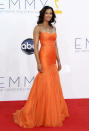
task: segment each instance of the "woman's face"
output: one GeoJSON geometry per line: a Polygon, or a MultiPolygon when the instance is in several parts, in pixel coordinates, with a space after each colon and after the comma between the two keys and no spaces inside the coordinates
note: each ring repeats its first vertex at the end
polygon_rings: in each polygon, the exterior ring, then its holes
{"type": "Polygon", "coordinates": [[[52,17],[52,10],[51,9],[48,9],[45,11],[44,18],[45,21],[50,21],[52,17]]]}

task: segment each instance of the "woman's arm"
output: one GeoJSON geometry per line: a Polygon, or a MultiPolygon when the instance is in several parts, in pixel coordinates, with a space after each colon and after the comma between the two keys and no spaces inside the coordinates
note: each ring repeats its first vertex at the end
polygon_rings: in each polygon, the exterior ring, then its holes
{"type": "Polygon", "coordinates": [[[33,41],[34,45],[33,43],[34,47],[34,52],[37,63],[38,64],[40,64],[39,53],[38,54],[39,50],[38,52],[39,40],[39,26],[38,25],[36,26],[35,27],[33,31],[33,41]]]}
{"type": "Polygon", "coordinates": [[[55,42],[56,54],[56,58],[59,65],[61,64],[58,51],[57,42],[56,40],[55,42]]]}
{"type": "MultiPolygon", "coordinates": [[[[55,43],[56,53],[56,58],[59,65],[61,64],[58,51],[57,42],[55,39],[55,43]]],[[[54,27],[55,31],[56,33],[56,27],[54,27]]]]}

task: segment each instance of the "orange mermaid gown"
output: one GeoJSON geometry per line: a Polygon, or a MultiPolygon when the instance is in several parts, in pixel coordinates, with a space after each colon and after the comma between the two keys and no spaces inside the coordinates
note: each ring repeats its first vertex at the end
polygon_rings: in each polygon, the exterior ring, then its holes
{"type": "Polygon", "coordinates": [[[49,127],[63,126],[63,122],[67,116],[68,118],[69,116],[69,114],[67,104],[64,99],[62,92],[62,90],[60,80],[59,73],[57,69],[56,60],[56,53],[55,42],[57,35],[56,33],[42,32],[40,35],[41,49],[40,47],[39,55],[40,61],[42,65],[43,69],[43,73],[39,72],[38,73],[35,78],[31,89],[27,100],[25,104],[21,109],[15,111],[17,112],[13,113],[12,112],[14,122],[21,127],[26,128],[30,128],[42,126],[49,127]]]}

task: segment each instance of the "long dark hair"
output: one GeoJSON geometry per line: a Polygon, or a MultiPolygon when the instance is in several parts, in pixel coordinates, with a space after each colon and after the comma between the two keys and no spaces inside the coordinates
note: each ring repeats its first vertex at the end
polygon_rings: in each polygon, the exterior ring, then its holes
{"type": "Polygon", "coordinates": [[[48,24],[52,27],[53,27],[52,23],[53,21],[55,25],[56,21],[56,19],[55,21],[56,16],[52,7],[48,6],[44,6],[40,11],[39,13],[41,14],[37,17],[39,17],[37,23],[38,24],[39,24],[43,23],[45,11],[48,9],[51,9],[52,11],[52,18],[49,22],[48,24]]]}

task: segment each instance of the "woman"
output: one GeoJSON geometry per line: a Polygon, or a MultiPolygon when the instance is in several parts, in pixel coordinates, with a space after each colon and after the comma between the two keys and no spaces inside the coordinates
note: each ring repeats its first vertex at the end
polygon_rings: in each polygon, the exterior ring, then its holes
{"type": "Polygon", "coordinates": [[[61,65],[58,53],[58,51],[56,39],[57,36],[56,29],[52,24],[52,22],[56,23],[55,19],[56,17],[52,7],[48,6],[44,6],[41,10],[40,13],[39,18],[35,27],[33,31],[34,47],[34,52],[37,63],[38,74],[37,74],[35,78],[27,100],[24,106],[20,110],[16,110],[16,111],[13,115],[14,122],[20,126],[21,127],[26,128],[30,128],[42,126],[49,127],[63,126],[63,122],[66,117],[69,117],[69,114],[67,104],[64,99],[61,86],[60,79],[58,71],[62,70],[61,69],[61,65]],[[40,51],[38,51],[39,40],[40,40],[41,46],[40,51]],[[56,59],[57,61],[58,67],[56,64],[56,59]]]}

